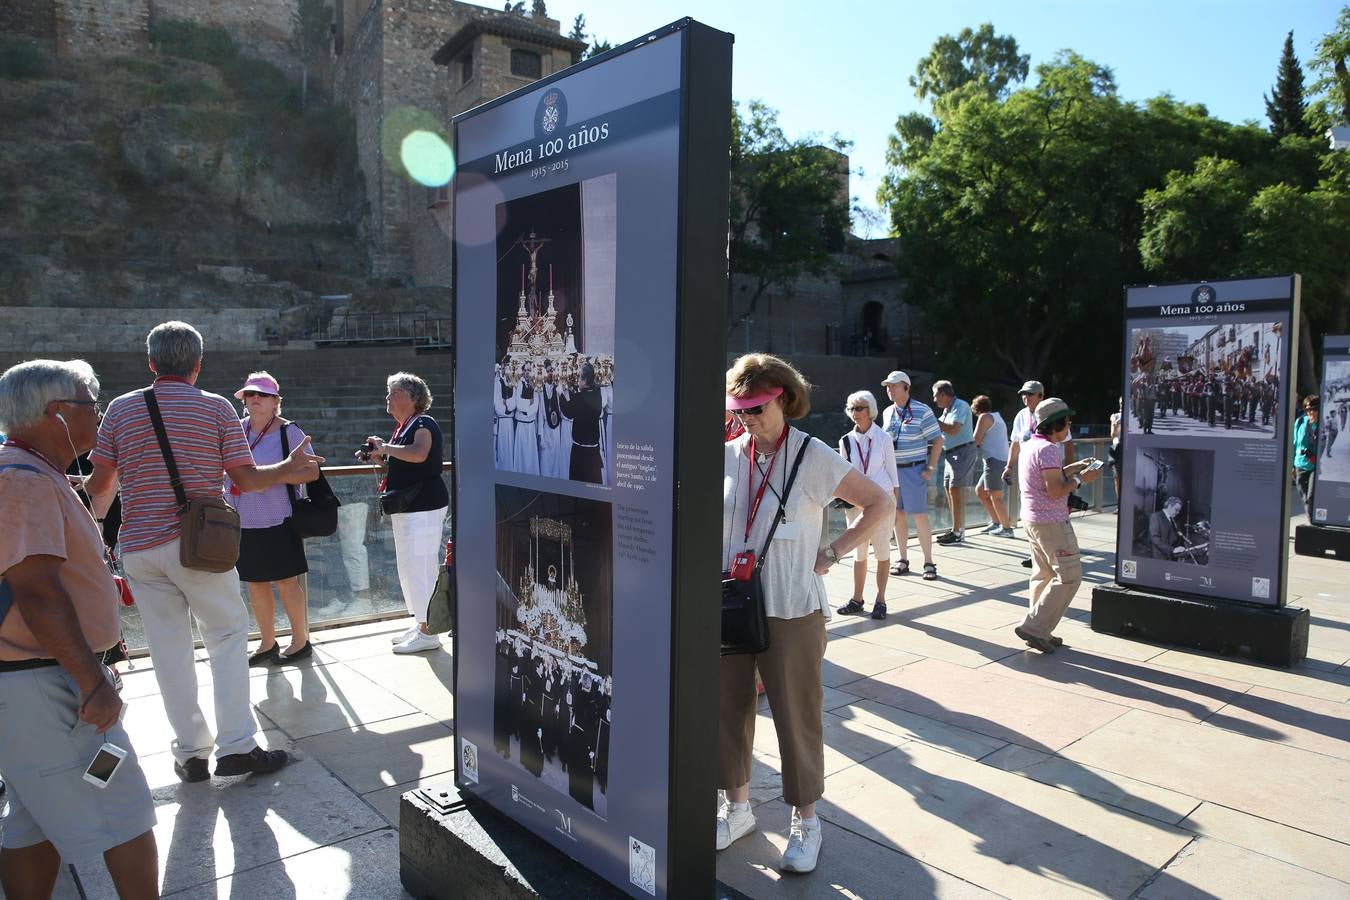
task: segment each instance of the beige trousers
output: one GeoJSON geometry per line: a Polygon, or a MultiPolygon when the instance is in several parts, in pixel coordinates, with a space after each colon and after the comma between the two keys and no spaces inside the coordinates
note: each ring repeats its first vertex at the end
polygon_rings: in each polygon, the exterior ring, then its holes
{"type": "Polygon", "coordinates": [[[824,618],[820,611],[804,617],[793,619],[769,618],[769,648],[765,653],[721,657],[719,751],[721,788],[732,789],[747,784],[751,779],[757,698],[755,676],[756,666],[764,685],[778,738],[784,801],[795,808],[815,802],[823,795],[822,662],[826,645],[824,618]]]}
{"type": "Polygon", "coordinates": [[[1082,568],[1079,548],[1071,525],[1067,522],[1059,523],[1023,523],[1029,542],[1033,565],[1030,580],[1029,610],[1022,624],[1022,629],[1037,637],[1049,639],[1074,597],[1082,581],[1082,568]]]}

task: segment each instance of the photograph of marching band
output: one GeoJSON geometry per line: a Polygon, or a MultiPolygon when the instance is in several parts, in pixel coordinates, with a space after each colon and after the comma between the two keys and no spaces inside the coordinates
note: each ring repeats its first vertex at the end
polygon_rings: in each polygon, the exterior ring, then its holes
{"type": "Polygon", "coordinates": [[[616,175],[610,174],[497,205],[497,313],[493,440],[496,469],[611,486],[613,482],[613,419],[616,259],[616,175]]]}
{"type": "Polygon", "coordinates": [[[1328,481],[1350,482],[1350,440],[1340,439],[1350,421],[1350,360],[1328,361],[1325,366],[1326,378],[1323,384],[1319,415],[1319,445],[1318,478],[1328,481]]]}
{"type": "Polygon", "coordinates": [[[605,817],[612,696],[612,529],[610,504],[500,485],[496,486],[497,613],[493,731],[495,751],[547,785],[605,817]]]}
{"type": "Polygon", "coordinates": [[[1279,389],[1284,349],[1282,324],[1251,322],[1221,325],[1132,327],[1127,395],[1128,434],[1143,434],[1269,438],[1275,436],[1279,419],[1279,389]]]}
{"type": "Polygon", "coordinates": [[[1133,549],[1135,556],[1205,566],[1209,565],[1214,451],[1204,450],[1148,448],[1136,451],[1133,549]]]}

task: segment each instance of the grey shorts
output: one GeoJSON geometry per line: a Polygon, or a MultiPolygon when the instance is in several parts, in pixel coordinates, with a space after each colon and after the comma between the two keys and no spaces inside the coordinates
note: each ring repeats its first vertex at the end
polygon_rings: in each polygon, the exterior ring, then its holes
{"type": "Polygon", "coordinates": [[[148,785],[127,734],[120,722],[100,736],[92,725],[78,721],[79,691],[72,677],[59,665],[0,674],[0,769],[7,786],[8,812],[3,819],[3,847],[17,850],[49,840],[65,861],[77,862],[97,856],[150,830],[155,825],[155,811],[148,785]],[[83,774],[104,741],[129,751],[107,787],[101,789],[83,780],[83,774]]]}
{"type": "Polygon", "coordinates": [[[951,450],[945,450],[943,454],[944,467],[943,476],[943,483],[945,487],[965,487],[970,485],[979,449],[971,442],[951,450]]]}
{"type": "Polygon", "coordinates": [[[1004,491],[1003,473],[1008,461],[984,456],[982,463],[981,477],[977,483],[977,488],[996,493],[1000,493],[1004,491]]]}

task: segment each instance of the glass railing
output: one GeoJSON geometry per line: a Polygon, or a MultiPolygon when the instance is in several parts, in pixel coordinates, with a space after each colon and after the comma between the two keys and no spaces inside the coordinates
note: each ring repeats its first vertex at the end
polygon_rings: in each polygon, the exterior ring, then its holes
{"type": "MultiPolygon", "coordinates": [[[[1080,438],[1073,442],[1076,459],[1101,458],[1108,462],[1101,477],[1076,492],[1096,511],[1114,508],[1118,503],[1108,452],[1109,438],[1080,438]]],[[[940,472],[935,474],[928,487],[928,501],[930,524],[934,535],[951,528],[951,515],[941,483],[940,472]]],[[[981,528],[990,522],[973,486],[965,491],[965,524],[968,534],[972,527],[981,528]]],[[[1004,498],[1010,515],[1015,522],[1020,512],[1021,501],[1019,489],[1015,483],[1005,486],[1004,498]]],[[[844,511],[830,508],[828,521],[831,540],[847,527],[844,511]]],[[[913,522],[909,524],[911,535],[915,534],[913,522]]],[[[981,471],[982,459],[974,471],[981,471]]]]}
{"type": "MultiPolygon", "coordinates": [[[[303,578],[307,591],[310,626],[311,630],[407,615],[399,583],[390,520],[379,510],[377,477],[369,466],[324,467],[324,474],[342,504],[338,512],[338,531],[332,536],[304,541],[309,571],[303,578]]],[[[137,606],[122,608],[123,636],[134,657],[145,651],[144,631],[137,606]]],[[[288,633],[289,624],[278,600],[276,617],[279,633],[288,633]]],[[[245,589],[241,589],[244,605],[249,612],[251,633],[257,637],[256,621],[245,589]]],[[[449,540],[452,526],[447,516],[444,537],[449,540]]],[[[449,463],[441,475],[449,487],[449,463]]]]}

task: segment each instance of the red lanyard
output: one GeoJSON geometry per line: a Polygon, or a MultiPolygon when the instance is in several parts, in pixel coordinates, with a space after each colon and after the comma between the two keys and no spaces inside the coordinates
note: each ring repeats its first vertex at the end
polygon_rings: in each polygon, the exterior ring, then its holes
{"type": "Polygon", "coordinates": [[[869,436],[867,442],[867,450],[863,449],[861,441],[855,438],[855,444],[858,448],[862,464],[861,472],[866,475],[869,465],[873,439],[869,436]]]}
{"type": "MultiPolygon", "coordinates": [[[[250,452],[257,447],[257,446],[270,429],[272,425],[276,420],[276,416],[274,414],[263,430],[259,433],[258,437],[251,442],[249,446],[250,452]]],[[[251,420],[250,424],[245,426],[246,433],[251,435],[251,420]]]]}
{"type": "Polygon", "coordinates": [[[51,468],[63,479],[67,478],[66,473],[58,467],[49,459],[34,447],[21,439],[11,437],[6,440],[4,446],[12,446],[25,451],[39,458],[51,468]]]}
{"type": "Polygon", "coordinates": [[[779,455],[778,451],[783,447],[789,430],[785,423],[783,432],[777,440],[774,453],[772,457],[767,471],[763,472],[763,479],[756,493],[753,488],[754,461],[757,451],[756,440],[752,435],[749,446],[751,463],[747,478],[748,496],[750,504],[745,530],[745,539],[748,541],[767,487],[769,486],[771,475],[779,455]]]}
{"type": "Polygon", "coordinates": [[[400,438],[406,426],[416,419],[418,414],[414,413],[398,425],[389,439],[388,443],[393,443],[400,438]]]}

